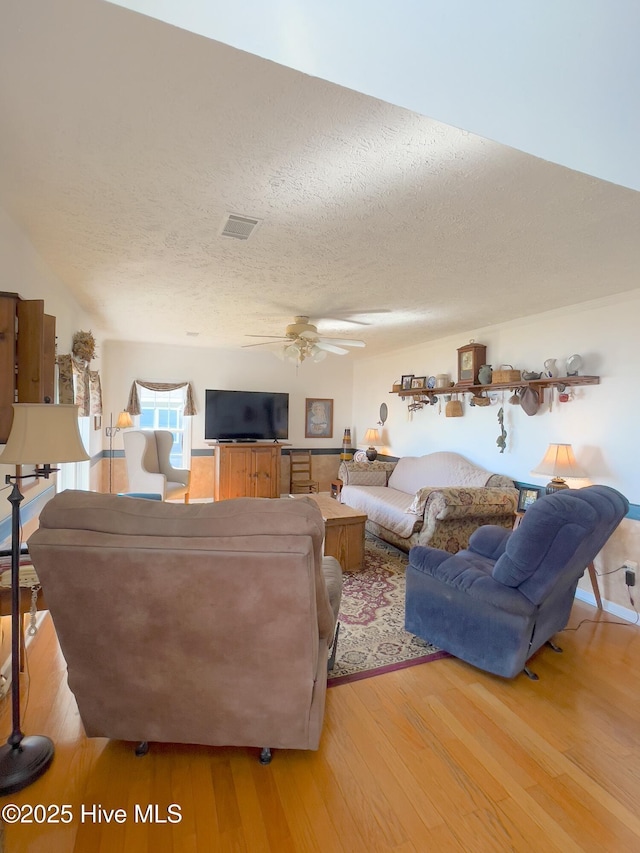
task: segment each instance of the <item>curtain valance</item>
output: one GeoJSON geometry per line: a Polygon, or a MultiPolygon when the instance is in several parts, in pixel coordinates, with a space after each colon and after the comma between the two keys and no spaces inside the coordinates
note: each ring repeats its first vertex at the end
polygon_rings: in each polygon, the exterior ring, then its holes
{"type": "Polygon", "coordinates": [[[175,390],[181,388],[186,388],[185,397],[184,416],[192,416],[197,413],[195,407],[192,386],[190,382],[169,383],[149,382],[137,379],[132,383],[126,410],[132,416],[141,415],[141,410],[137,386],[139,385],[148,390],[163,392],[175,390]]]}

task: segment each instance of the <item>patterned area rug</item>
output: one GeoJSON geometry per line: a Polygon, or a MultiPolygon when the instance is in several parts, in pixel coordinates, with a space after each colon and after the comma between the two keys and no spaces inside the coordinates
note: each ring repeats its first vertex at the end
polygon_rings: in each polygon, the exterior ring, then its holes
{"type": "Polygon", "coordinates": [[[449,655],[404,630],[405,570],[408,560],[407,555],[397,549],[367,535],[365,546],[365,569],[358,573],[345,573],[339,619],[341,624],[334,670],[329,674],[328,685],[335,686],[441,658],[449,655]]]}

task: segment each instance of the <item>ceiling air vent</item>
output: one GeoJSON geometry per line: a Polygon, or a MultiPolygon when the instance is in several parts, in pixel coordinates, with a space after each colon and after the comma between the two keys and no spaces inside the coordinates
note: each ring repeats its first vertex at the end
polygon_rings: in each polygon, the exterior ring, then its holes
{"type": "Polygon", "coordinates": [[[230,237],[242,240],[247,240],[261,221],[259,219],[233,214],[228,214],[219,236],[230,237]]]}

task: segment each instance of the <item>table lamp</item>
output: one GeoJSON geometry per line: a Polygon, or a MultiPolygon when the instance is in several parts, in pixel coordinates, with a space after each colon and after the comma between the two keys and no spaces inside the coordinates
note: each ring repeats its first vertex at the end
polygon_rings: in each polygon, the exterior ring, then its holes
{"type": "Polygon", "coordinates": [[[569,487],[564,478],[583,478],[587,475],[578,465],[570,444],[550,444],[542,460],[530,473],[537,474],[550,475],[552,478],[546,487],[547,494],[569,487]]]}
{"type": "Polygon", "coordinates": [[[36,465],[35,469],[25,474],[6,475],[5,482],[14,486],[8,499],[12,506],[11,572],[11,651],[12,731],[5,745],[0,748],[0,796],[19,791],[41,776],[50,766],[54,753],[53,742],[47,737],[38,735],[25,737],[21,731],[20,716],[20,598],[19,575],[20,537],[20,504],[23,498],[18,485],[21,480],[42,477],[46,479],[58,468],[51,468],[51,464],[89,460],[83,445],[78,426],[78,407],[74,405],[63,405],[32,403],[15,403],[13,407],[13,422],[6,445],[0,456],[0,465],[36,465]]]}
{"type": "Polygon", "coordinates": [[[363,439],[364,443],[370,445],[366,451],[367,459],[372,462],[377,458],[377,451],[374,445],[381,445],[381,439],[378,430],[374,428],[367,429],[363,439]]]}

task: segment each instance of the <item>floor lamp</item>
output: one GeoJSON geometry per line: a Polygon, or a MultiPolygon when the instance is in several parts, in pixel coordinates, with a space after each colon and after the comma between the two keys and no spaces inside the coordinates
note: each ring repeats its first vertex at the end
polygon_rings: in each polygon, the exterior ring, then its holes
{"type": "Polygon", "coordinates": [[[131,428],[133,424],[130,414],[126,411],[122,411],[119,415],[115,427],[113,424],[113,417],[111,413],[110,418],[110,422],[109,426],[105,428],[105,432],[109,440],[109,493],[112,493],[112,478],[113,456],[113,439],[118,431],[122,429],[131,428]]]}
{"type": "Polygon", "coordinates": [[[57,469],[42,460],[50,460],[57,463],[89,460],[81,439],[78,426],[78,407],[74,405],[63,405],[31,403],[13,403],[13,424],[4,450],[0,455],[0,465],[35,466],[29,473],[18,472],[14,475],[6,474],[5,483],[14,486],[8,499],[12,507],[11,572],[11,653],[12,731],[5,745],[0,748],[0,796],[19,791],[41,776],[48,768],[54,756],[54,745],[48,737],[38,735],[25,737],[21,730],[20,717],[20,618],[19,558],[20,546],[20,504],[24,498],[18,486],[21,480],[33,478],[49,478],[57,469]]]}

